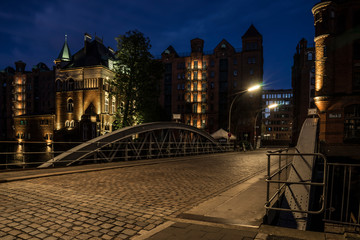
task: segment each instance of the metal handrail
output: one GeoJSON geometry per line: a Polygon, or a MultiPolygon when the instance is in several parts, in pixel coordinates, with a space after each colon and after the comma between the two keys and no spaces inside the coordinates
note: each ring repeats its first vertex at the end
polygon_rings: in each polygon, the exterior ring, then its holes
{"type": "Polygon", "coordinates": [[[318,214],[322,213],[325,209],[326,189],[325,190],[326,185],[326,181],[327,161],[326,157],[320,153],[281,153],[288,150],[276,150],[278,151],[267,152],[268,160],[268,168],[266,180],[267,184],[267,194],[265,206],[266,210],[275,210],[280,211],[295,212],[313,214],[318,214]],[[323,189],[322,194],[320,197],[321,204],[321,208],[317,211],[303,210],[292,209],[276,207],[269,206],[277,196],[279,200],[279,198],[283,189],[290,185],[294,185],[296,184],[301,185],[318,186],[322,186],[323,189]],[[280,176],[284,169],[287,173],[287,169],[293,167],[293,162],[287,163],[281,168],[281,156],[314,156],[320,157],[324,162],[324,176],[322,182],[311,182],[311,180],[306,181],[302,181],[296,182],[284,180],[280,180],[280,176]],[[271,156],[279,156],[279,169],[272,174],[270,172],[271,160],[271,156]],[[274,183],[278,183],[278,188],[272,197],[270,197],[270,184],[274,183]],[[273,180],[271,179],[278,175],[279,176],[279,180],[273,180]],[[280,187],[280,183],[284,183],[281,185],[280,187]]]}

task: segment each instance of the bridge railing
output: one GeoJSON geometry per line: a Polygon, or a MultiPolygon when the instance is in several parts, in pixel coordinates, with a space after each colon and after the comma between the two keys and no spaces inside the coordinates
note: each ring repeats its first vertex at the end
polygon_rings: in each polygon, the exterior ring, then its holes
{"type": "Polygon", "coordinates": [[[298,181],[293,181],[288,178],[288,174],[291,168],[297,171],[294,167],[294,160],[298,161],[302,161],[307,156],[317,158],[323,161],[323,176],[326,176],[327,166],[327,161],[326,157],[322,154],[318,153],[289,153],[287,149],[284,149],[272,152],[268,152],[268,170],[266,179],[267,187],[267,192],[265,208],[268,210],[271,210],[293,212],[313,214],[317,214],[322,213],[325,209],[325,204],[326,194],[325,187],[327,178],[323,177],[321,182],[313,181],[310,179],[298,179],[298,181]],[[319,201],[320,205],[319,209],[312,210],[306,209],[302,209],[301,205],[301,201],[305,201],[305,199],[295,199],[299,202],[296,204],[297,208],[288,208],[282,207],[280,202],[280,198],[284,193],[287,188],[293,195],[291,187],[293,185],[301,185],[309,187],[322,187],[322,192],[319,197],[319,201]],[[271,184],[277,184],[277,188],[274,194],[271,197],[270,194],[271,184]],[[273,172],[271,172],[272,160],[279,163],[274,165],[278,168],[273,172]],[[292,158],[295,156],[300,156],[297,158],[292,158]]]}
{"type": "MultiPolygon", "coordinates": [[[[100,146],[107,145],[103,148],[94,150],[71,150],[74,147],[84,142],[52,142],[50,145],[43,142],[33,142],[29,141],[20,143],[16,141],[0,141],[0,169],[9,169],[34,168],[46,162],[67,151],[70,153],[74,152],[88,155],[77,162],[82,163],[97,163],[146,159],[173,157],[178,157],[192,155],[217,153],[211,145],[202,145],[190,142],[180,144],[177,142],[155,143],[157,142],[126,142],[112,143],[100,141],[93,143],[100,146]]],[[[56,166],[65,166],[74,163],[76,159],[61,160],[56,162],[56,166]]],[[[222,152],[232,151],[234,150],[231,144],[221,144],[222,148],[222,152]]]]}
{"type": "Polygon", "coordinates": [[[327,193],[326,209],[324,217],[324,221],[328,223],[338,224],[358,228],[360,227],[360,164],[334,163],[328,163],[327,170],[328,173],[327,178],[327,183],[326,187],[327,193]]]}

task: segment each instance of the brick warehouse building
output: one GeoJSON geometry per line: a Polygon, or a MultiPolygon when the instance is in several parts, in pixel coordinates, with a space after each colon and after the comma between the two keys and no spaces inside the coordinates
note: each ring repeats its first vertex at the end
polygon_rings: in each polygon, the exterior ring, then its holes
{"type": "MultiPolygon", "coordinates": [[[[231,44],[224,39],[215,47],[213,51],[207,52],[203,52],[204,40],[197,38],[191,40],[191,53],[184,56],[179,55],[171,45],[162,54],[161,60],[165,65],[165,72],[163,82],[163,92],[160,101],[166,112],[169,118],[174,114],[181,114],[181,122],[203,129],[211,133],[217,131],[220,127],[228,131],[228,117],[230,104],[238,92],[242,91],[256,84],[261,84],[263,80],[263,55],[262,36],[252,24],[242,37],[242,50],[235,49],[231,44]]],[[[261,106],[261,89],[257,92],[251,93],[243,93],[234,104],[231,126],[232,132],[241,139],[250,141],[253,137],[253,128],[256,112],[261,106]]]]}
{"type": "Polygon", "coordinates": [[[0,73],[0,80],[2,87],[2,92],[0,101],[1,115],[0,119],[1,123],[0,131],[2,140],[16,140],[20,141],[27,140],[35,141],[43,140],[44,137],[50,138],[52,136],[53,128],[51,121],[54,116],[53,114],[55,110],[54,97],[55,93],[54,88],[54,71],[49,69],[44,63],[39,63],[33,67],[31,71],[25,71],[26,64],[20,60],[15,63],[15,69],[8,67],[0,73]],[[30,116],[32,121],[27,121],[30,116]],[[30,127],[30,122],[32,123],[30,127]]]}
{"type": "Polygon", "coordinates": [[[56,66],[55,75],[56,101],[55,135],[59,138],[70,138],[76,140],[87,140],[112,131],[112,125],[115,119],[116,107],[117,102],[115,96],[111,94],[111,90],[110,82],[114,77],[113,63],[115,58],[113,50],[104,46],[102,39],[97,37],[93,40],[89,34],[84,34],[84,47],[72,56],[66,39],[63,47],[58,57],[55,61],[56,66]]]}
{"type": "Polygon", "coordinates": [[[338,155],[354,157],[358,157],[358,149],[360,141],[360,30],[360,2],[353,0],[334,0],[332,1],[322,1],[314,6],[312,10],[314,16],[315,28],[315,50],[316,54],[315,69],[315,103],[319,111],[320,119],[320,129],[319,138],[322,144],[323,150],[329,155],[338,155]]]}
{"type": "Polygon", "coordinates": [[[296,48],[296,52],[293,57],[292,76],[292,85],[294,97],[293,98],[293,115],[294,117],[292,127],[292,144],[296,145],[302,126],[304,122],[308,115],[308,108],[316,108],[314,101],[315,91],[315,49],[313,44],[308,45],[308,43],[305,39],[301,39],[296,48]]]}

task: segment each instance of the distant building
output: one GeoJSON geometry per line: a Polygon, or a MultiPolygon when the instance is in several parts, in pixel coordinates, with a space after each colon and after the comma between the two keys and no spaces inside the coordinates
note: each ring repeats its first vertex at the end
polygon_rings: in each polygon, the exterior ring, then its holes
{"type": "Polygon", "coordinates": [[[1,126],[1,139],[5,140],[14,140],[16,139],[20,141],[27,140],[42,140],[46,133],[50,134],[54,130],[37,131],[33,126],[26,128],[24,128],[28,116],[32,116],[33,122],[35,121],[33,116],[49,115],[53,114],[55,109],[54,104],[54,72],[47,67],[44,63],[40,63],[33,67],[31,72],[25,70],[26,63],[19,61],[15,63],[15,70],[9,67],[4,70],[1,74],[2,88],[4,95],[0,102],[2,115],[1,121],[5,124],[1,126]],[[34,136],[41,134],[43,134],[40,138],[34,136]],[[21,116],[21,120],[17,119],[21,116]]]}
{"type": "Polygon", "coordinates": [[[293,94],[292,89],[278,89],[276,90],[263,90],[262,101],[263,105],[262,116],[262,135],[261,137],[263,145],[289,145],[292,140],[293,111],[293,94]],[[279,106],[273,109],[269,109],[268,106],[273,104],[279,104],[279,106]]]}
{"type": "Polygon", "coordinates": [[[316,54],[315,67],[315,103],[319,111],[320,121],[320,128],[319,139],[321,142],[322,150],[329,156],[346,156],[359,159],[360,129],[360,34],[359,30],[360,26],[360,2],[349,0],[334,0],[332,1],[323,1],[315,5],[312,10],[314,16],[315,34],[315,50],[316,54]]]}
{"type": "Polygon", "coordinates": [[[14,129],[14,122],[13,117],[14,117],[12,100],[13,88],[13,84],[15,71],[12,67],[8,67],[0,72],[0,140],[9,140],[15,138],[14,129]]]}
{"type": "Polygon", "coordinates": [[[314,101],[315,91],[315,49],[313,45],[308,46],[306,39],[301,39],[296,48],[296,52],[294,55],[294,60],[292,68],[292,85],[294,97],[293,98],[293,108],[294,112],[293,115],[294,117],[292,127],[292,143],[296,145],[304,120],[308,117],[308,109],[316,108],[314,101]]]}
{"type": "MultiPolygon", "coordinates": [[[[161,60],[165,65],[165,73],[162,85],[161,105],[165,108],[169,119],[174,114],[180,114],[183,123],[200,128],[212,133],[221,128],[229,131],[229,107],[236,94],[254,85],[263,83],[263,55],[262,36],[252,24],[247,31],[242,37],[242,50],[236,49],[228,42],[224,38],[212,51],[204,52],[204,40],[197,38],[191,40],[191,53],[187,54],[178,54],[171,45],[162,54],[161,60]]],[[[255,112],[261,108],[261,89],[257,92],[251,93],[243,93],[237,99],[232,110],[231,132],[235,134],[239,140],[247,140],[249,141],[253,139],[253,126],[255,118],[255,112]]]]}
{"type": "Polygon", "coordinates": [[[84,47],[72,56],[66,39],[63,47],[58,57],[55,61],[56,66],[55,75],[56,98],[55,137],[59,139],[87,140],[112,131],[112,127],[116,111],[117,101],[115,96],[111,94],[114,89],[111,85],[111,81],[115,76],[113,64],[115,58],[113,49],[104,46],[103,41],[97,37],[93,40],[89,34],[84,34],[84,47]]]}

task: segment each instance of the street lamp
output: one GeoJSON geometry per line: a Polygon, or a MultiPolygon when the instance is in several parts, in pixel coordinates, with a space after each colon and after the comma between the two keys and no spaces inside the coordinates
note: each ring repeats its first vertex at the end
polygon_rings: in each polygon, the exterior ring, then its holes
{"type": "Polygon", "coordinates": [[[260,113],[265,109],[267,108],[272,109],[277,107],[278,105],[279,107],[279,104],[275,104],[277,103],[266,106],[268,107],[263,108],[259,111],[257,113],[255,118],[254,127],[254,149],[256,149],[256,139],[257,141],[256,126],[257,120],[259,113],[260,113]]]}
{"type": "Polygon", "coordinates": [[[228,126],[229,130],[228,135],[228,141],[230,141],[231,133],[231,117],[232,107],[234,103],[238,96],[242,94],[243,93],[247,92],[251,92],[257,90],[261,88],[261,85],[257,84],[259,85],[255,85],[245,90],[238,92],[232,101],[229,109],[229,116],[228,120],[229,122],[228,126]]]}

